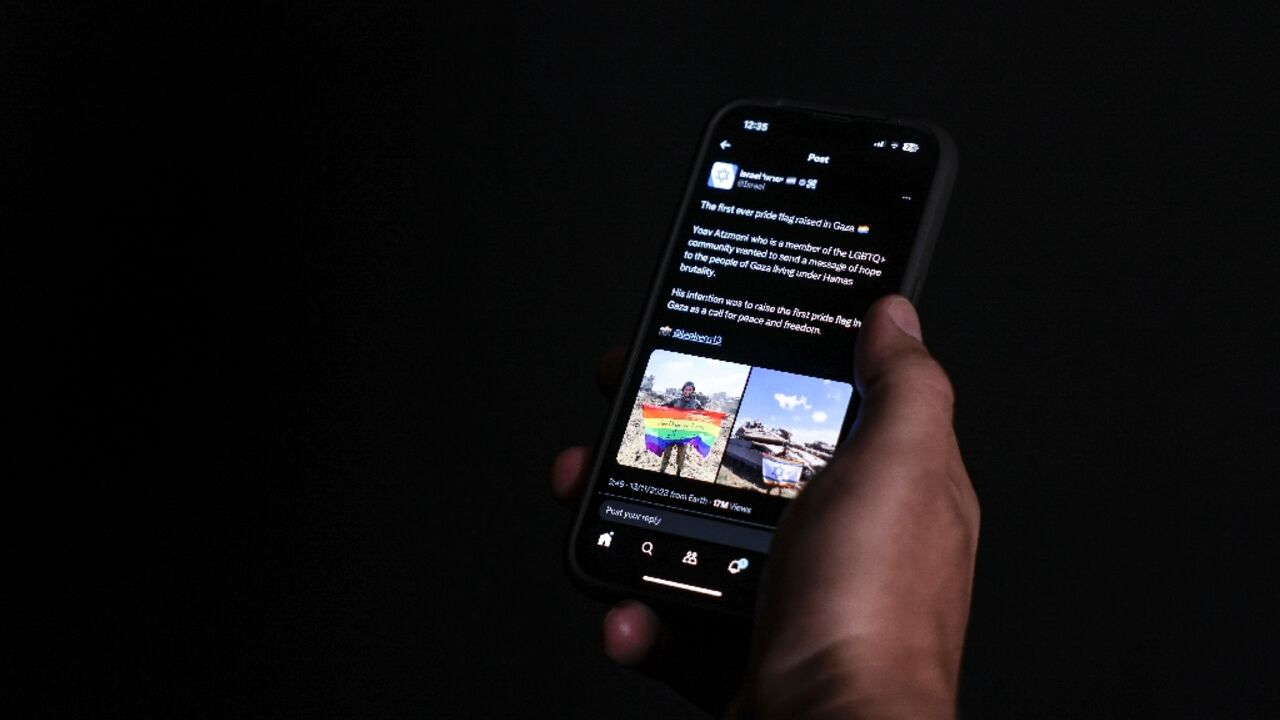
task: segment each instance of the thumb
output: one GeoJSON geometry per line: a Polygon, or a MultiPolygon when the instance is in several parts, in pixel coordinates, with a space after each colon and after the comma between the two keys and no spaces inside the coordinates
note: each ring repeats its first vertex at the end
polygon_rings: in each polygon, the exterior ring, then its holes
{"type": "Polygon", "coordinates": [[[873,438],[890,439],[908,449],[939,435],[951,436],[954,395],[948,376],[923,345],[918,315],[909,301],[898,294],[879,299],[868,311],[858,339],[855,357],[855,374],[858,391],[863,401],[854,433],[863,442],[871,442],[873,438]]]}

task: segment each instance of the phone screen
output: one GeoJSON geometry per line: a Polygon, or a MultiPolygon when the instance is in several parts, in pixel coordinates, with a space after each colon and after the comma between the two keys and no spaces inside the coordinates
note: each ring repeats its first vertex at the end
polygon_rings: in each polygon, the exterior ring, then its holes
{"type": "Polygon", "coordinates": [[[853,350],[863,314],[874,300],[892,291],[914,296],[932,240],[929,223],[940,214],[948,184],[938,181],[942,140],[929,128],[900,122],[771,104],[737,104],[724,109],[711,123],[646,312],[571,543],[571,563],[582,577],[599,585],[742,613],[750,612],[777,521],[789,502],[823,469],[853,424],[858,402],[853,379],[853,350]]]}

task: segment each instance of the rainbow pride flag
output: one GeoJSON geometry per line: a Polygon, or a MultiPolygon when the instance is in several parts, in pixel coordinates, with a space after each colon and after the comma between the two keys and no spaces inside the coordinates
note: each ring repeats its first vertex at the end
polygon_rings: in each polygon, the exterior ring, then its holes
{"type": "Polygon", "coordinates": [[[704,458],[708,455],[719,434],[721,423],[727,413],[702,410],[694,410],[642,404],[643,421],[646,447],[652,453],[660,455],[671,445],[684,443],[692,447],[704,458]]]}

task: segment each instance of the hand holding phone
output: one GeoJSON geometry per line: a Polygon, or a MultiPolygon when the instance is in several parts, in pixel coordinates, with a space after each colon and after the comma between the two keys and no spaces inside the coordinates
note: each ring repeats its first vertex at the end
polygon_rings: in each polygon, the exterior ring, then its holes
{"type": "Polygon", "coordinates": [[[784,102],[747,100],[726,105],[710,123],[621,377],[621,388],[603,433],[567,548],[567,568],[583,590],[605,598],[640,597],[655,603],[746,617],[751,614],[776,525],[789,504],[827,466],[853,426],[859,400],[854,388],[853,349],[870,305],[888,293],[917,297],[954,176],[954,150],[945,132],[926,123],[784,102]]]}
{"type": "Polygon", "coordinates": [[[812,683],[826,677],[863,699],[900,689],[914,716],[929,716],[953,701],[977,529],[977,507],[950,428],[950,385],[919,340],[919,323],[907,299],[917,297],[954,175],[954,152],[945,132],[924,123],[774,101],[742,101],[723,108],[709,126],[637,333],[620,373],[620,391],[593,458],[579,451],[561,456],[552,484],[580,498],[566,558],[570,573],[585,591],[608,599],[641,598],[616,607],[606,620],[605,650],[620,662],[640,665],[715,712],[747,673],[745,701],[762,716],[801,716],[807,708],[797,702],[827,695],[812,683]],[[745,618],[755,613],[753,664],[744,671],[746,630],[714,616],[745,618]]]}
{"type": "MultiPolygon", "coordinates": [[[[779,526],[752,634],[753,659],[746,664],[747,631],[695,621],[630,600],[617,605],[604,619],[605,653],[621,664],[638,667],[670,685],[717,717],[732,699],[751,708],[754,717],[804,717],[811,704],[836,699],[904,717],[948,717],[953,713],[961,648],[968,608],[978,527],[978,508],[951,425],[952,393],[945,374],[919,342],[919,324],[909,303],[897,297],[884,299],[871,308],[858,347],[858,389],[865,399],[855,432],[823,474],[793,504],[779,526]]],[[[552,490],[566,505],[575,506],[585,485],[590,451],[575,447],[561,454],[552,469],[552,490]]],[[[870,710],[859,717],[880,717],[870,710]]]]}

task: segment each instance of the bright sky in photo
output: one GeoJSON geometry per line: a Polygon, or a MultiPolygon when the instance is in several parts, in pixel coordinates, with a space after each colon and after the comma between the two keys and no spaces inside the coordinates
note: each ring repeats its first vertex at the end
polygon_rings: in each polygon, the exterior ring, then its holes
{"type": "Polygon", "coordinates": [[[694,381],[698,393],[709,396],[721,391],[730,397],[741,397],[750,368],[745,365],[655,349],[643,374],[655,376],[653,387],[656,392],[661,392],[669,388],[679,388],[687,381],[694,381]]]}
{"type": "Polygon", "coordinates": [[[751,374],[748,387],[739,409],[734,431],[746,421],[760,421],[770,428],[784,428],[792,432],[793,438],[801,443],[821,441],[835,445],[853,392],[852,386],[844,383],[760,368],[755,368],[751,374]]]}

